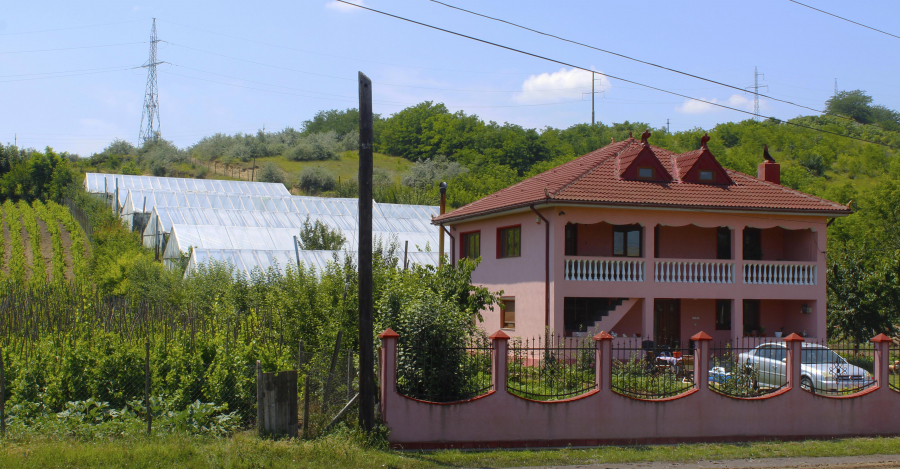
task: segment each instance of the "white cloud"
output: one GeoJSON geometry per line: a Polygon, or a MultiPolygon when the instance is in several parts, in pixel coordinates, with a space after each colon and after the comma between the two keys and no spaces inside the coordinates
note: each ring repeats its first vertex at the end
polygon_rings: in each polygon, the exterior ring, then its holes
{"type": "MultiPolygon", "coordinates": [[[[325,3],[326,8],[332,9],[341,12],[349,12],[358,10],[358,8],[352,6],[345,3],[340,2],[332,0],[325,3]]],[[[351,3],[362,6],[366,6],[365,5],[362,0],[347,0],[351,3]]]]}
{"type": "Polygon", "coordinates": [[[578,69],[570,69],[562,68],[557,72],[532,75],[522,83],[522,92],[515,96],[516,101],[523,103],[542,103],[581,99],[584,92],[590,94],[592,75],[596,75],[595,92],[607,91],[611,86],[608,78],[599,72],[595,74],[578,69]]]}
{"type": "Polygon", "coordinates": [[[688,114],[699,114],[711,112],[719,109],[721,109],[710,103],[718,103],[718,99],[709,99],[701,97],[700,100],[688,99],[680,106],[675,108],[677,111],[688,114]]]}

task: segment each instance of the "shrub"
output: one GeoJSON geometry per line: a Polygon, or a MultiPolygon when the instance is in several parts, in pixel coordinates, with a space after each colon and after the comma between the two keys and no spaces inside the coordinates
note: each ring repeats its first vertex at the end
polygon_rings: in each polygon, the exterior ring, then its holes
{"type": "Polygon", "coordinates": [[[402,184],[409,187],[422,188],[433,186],[437,182],[450,180],[460,175],[467,173],[468,169],[454,161],[449,161],[446,156],[440,155],[428,160],[424,160],[416,162],[403,177],[402,184]]]}
{"type": "Polygon", "coordinates": [[[307,193],[313,194],[334,189],[336,183],[336,179],[334,175],[321,167],[314,166],[305,168],[298,173],[297,180],[297,186],[307,193]]]}
{"type": "Polygon", "coordinates": [[[340,250],[346,241],[340,229],[332,228],[320,220],[316,220],[312,223],[308,215],[304,222],[299,235],[304,250],[340,250]]]}
{"type": "Polygon", "coordinates": [[[262,164],[258,170],[256,181],[262,182],[277,183],[284,183],[286,180],[286,175],[275,162],[267,161],[262,164]]]}
{"type": "Polygon", "coordinates": [[[340,141],[334,131],[327,131],[329,132],[311,134],[300,140],[296,145],[289,149],[286,155],[287,158],[294,161],[307,161],[338,160],[341,158],[340,151],[342,150],[340,141]]]}

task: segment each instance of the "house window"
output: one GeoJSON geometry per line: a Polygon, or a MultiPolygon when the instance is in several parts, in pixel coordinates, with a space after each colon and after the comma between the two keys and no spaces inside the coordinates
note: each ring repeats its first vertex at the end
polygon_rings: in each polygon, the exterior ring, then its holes
{"type": "Polygon", "coordinates": [[[731,300],[716,300],[716,330],[731,330],[731,300]]]}
{"type": "Polygon", "coordinates": [[[613,255],[627,257],[641,257],[642,253],[642,228],[638,225],[620,225],[613,228],[613,255]]]}
{"type": "Polygon", "coordinates": [[[710,170],[703,170],[699,171],[699,180],[705,182],[713,182],[714,180],[714,172],[710,170]]]}
{"type": "Polygon", "coordinates": [[[761,235],[761,230],[757,228],[752,228],[746,227],[743,231],[743,260],[762,260],[761,235]]]}
{"type": "Polygon", "coordinates": [[[760,327],[760,300],[743,300],[743,332],[744,336],[751,336],[755,331],[758,336],[760,327]]]}
{"type": "Polygon", "coordinates": [[[515,329],[515,297],[502,297],[500,306],[501,318],[501,328],[506,329],[515,329]]]}
{"type": "Polygon", "coordinates": [[[578,225],[569,223],[565,227],[565,255],[570,256],[577,256],[577,237],[578,225]]]}
{"type": "Polygon", "coordinates": [[[639,167],[638,170],[638,178],[641,179],[653,179],[654,175],[654,172],[653,168],[647,167],[639,167]]]}
{"type": "Polygon", "coordinates": [[[521,254],[521,226],[515,226],[498,229],[498,252],[497,257],[500,258],[519,257],[521,254]]]}
{"type": "Polygon", "coordinates": [[[476,232],[463,233],[461,236],[461,258],[476,259],[480,257],[480,231],[474,231],[476,232]]]}
{"type": "Polygon", "coordinates": [[[731,230],[727,227],[717,227],[717,259],[732,259],[731,238],[731,230]]]}

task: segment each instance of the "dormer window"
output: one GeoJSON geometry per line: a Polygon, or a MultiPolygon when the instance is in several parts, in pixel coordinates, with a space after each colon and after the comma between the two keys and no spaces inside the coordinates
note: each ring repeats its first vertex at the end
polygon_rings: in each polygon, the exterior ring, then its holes
{"type": "Polygon", "coordinates": [[[653,179],[654,177],[654,173],[653,168],[647,167],[641,167],[639,168],[638,169],[638,178],[641,179],[653,179]]]}
{"type": "Polygon", "coordinates": [[[699,171],[699,180],[703,182],[713,182],[714,180],[714,172],[710,170],[703,170],[699,171]]]}

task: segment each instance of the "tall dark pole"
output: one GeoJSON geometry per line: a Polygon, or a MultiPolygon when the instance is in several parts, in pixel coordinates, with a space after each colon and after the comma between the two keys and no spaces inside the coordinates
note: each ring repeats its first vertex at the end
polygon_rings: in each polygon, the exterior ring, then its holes
{"type": "Polygon", "coordinates": [[[360,396],[359,407],[359,422],[366,431],[371,431],[374,427],[374,405],[375,401],[373,327],[373,299],[372,252],[373,248],[372,233],[372,187],[373,165],[373,135],[372,81],[359,71],[359,172],[358,176],[359,188],[359,244],[358,248],[359,262],[359,334],[360,356],[359,391],[360,396]]]}

